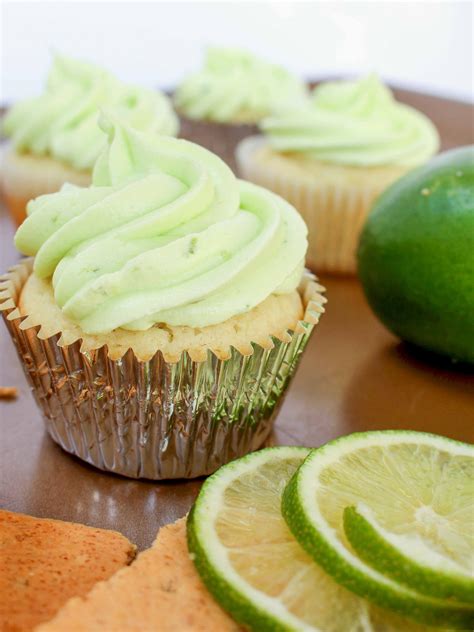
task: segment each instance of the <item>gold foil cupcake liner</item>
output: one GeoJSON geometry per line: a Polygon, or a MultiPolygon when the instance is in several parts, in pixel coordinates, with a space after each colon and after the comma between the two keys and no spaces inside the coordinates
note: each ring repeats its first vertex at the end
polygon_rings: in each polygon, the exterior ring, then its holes
{"type": "Polygon", "coordinates": [[[247,137],[258,133],[258,128],[255,124],[237,123],[227,123],[229,124],[190,119],[180,115],[180,137],[203,146],[219,156],[224,160],[234,173],[236,173],[237,166],[235,158],[235,150],[240,141],[247,137]]]}
{"type": "Polygon", "coordinates": [[[351,180],[346,182],[342,176],[338,182],[328,181],[316,174],[312,177],[308,174],[299,174],[297,169],[286,169],[284,164],[269,163],[259,159],[259,150],[264,144],[263,137],[251,137],[240,144],[236,152],[237,170],[241,177],[269,189],[282,196],[294,206],[302,216],[308,227],[308,240],[307,265],[318,273],[327,272],[342,274],[355,274],[357,269],[356,254],[359,237],[366,219],[375,200],[390,183],[403,173],[392,176],[392,172],[375,184],[373,178],[365,182],[362,172],[357,182],[351,180]]]}
{"type": "Polygon", "coordinates": [[[177,362],[167,362],[159,350],[150,360],[140,361],[130,348],[121,358],[111,359],[106,346],[90,351],[81,350],[81,339],[67,345],[61,342],[61,333],[42,338],[40,326],[29,326],[18,307],[22,289],[32,270],[32,260],[28,259],[13,268],[2,279],[0,286],[0,309],[43,417],[48,433],[63,449],[100,469],[135,478],[161,479],[188,478],[209,474],[225,463],[259,448],[268,437],[274,419],[313,329],[324,310],[325,299],[320,293],[324,290],[310,273],[305,272],[299,289],[306,313],[293,332],[287,332],[281,339],[272,336],[272,344],[267,348],[252,343],[248,356],[231,347],[228,357],[218,357],[210,349],[203,361],[193,361],[185,351],[177,362]]]}

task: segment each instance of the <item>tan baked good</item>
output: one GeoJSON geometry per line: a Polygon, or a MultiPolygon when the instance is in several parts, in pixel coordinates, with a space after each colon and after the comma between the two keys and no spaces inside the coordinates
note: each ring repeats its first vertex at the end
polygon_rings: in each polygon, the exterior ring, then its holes
{"type": "Polygon", "coordinates": [[[28,153],[21,153],[11,150],[4,153],[1,166],[0,185],[5,202],[18,225],[25,219],[26,206],[29,201],[41,195],[58,191],[66,181],[81,186],[88,186],[91,181],[91,173],[87,171],[78,171],[48,156],[39,156],[28,153]]]}
{"type": "Polygon", "coordinates": [[[256,342],[265,347],[271,347],[270,334],[284,340],[287,336],[286,331],[296,329],[299,320],[303,318],[303,308],[300,293],[296,291],[287,294],[271,295],[263,302],[250,311],[236,316],[222,323],[201,328],[160,324],[144,331],[132,331],[118,329],[106,334],[94,335],[84,334],[79,326],[66,317],[55,302],[52,286],[49,280],[40,279],[32,273],[25,284],[20,297],[20,310],[22,315],[30,315],[29,319],[23,324],[22,329],[39,323],[42,327],[41,337],[47,337],[61,331],[64,344],[70,344],[79,338],[83,338],[83,350],[87,351],[107,344],[110,358],[115,359],[120,358],[130,347],[141,360],[149,359],[160,349],[169,362],[178,360],[183,351],[188,351],[191,357],[196,360],[205,359],[207,350],[211,349],[221,358],[228,357],[231,345],[245,354],[252,353],[250,342],[256,342]]]}
{"type": "Polygon", "coordinates": [[[214,601],[201,581],[189,557],[186,541],[185,518],[161,529],[152,547],[139,555],[131,566],[118,572],[109,581],[98,583],[86,597],[71,599],[50,622],[37,628],[37,632],[212,632],[234,632],[241,629],[214,601]]]}
{"type": "Polygon", "coordinates": [[[355,254],[360,231],[375,200],[388,186],[407,172],[408,167],[394,166],[354,167],[321,162],[295,153],[278,153],[267,144],[262,136],[252,136],[241,142],[235,152],[240,176],[271,190],[285,198],[299,211],[308,227],[309,243],[307,254],[307,266],[318,272],[354,273],[356,268],[355,254]]]}
{"type": "Polygon", "coordinates": [[[122,567],[130,563],[135,554],[135,546],[120,533],[57,520],[41,519],[0,509],[0,632],[25,632],[50,619],[70,597],[86,595],[97,581],[107,579],[122,567]]]}

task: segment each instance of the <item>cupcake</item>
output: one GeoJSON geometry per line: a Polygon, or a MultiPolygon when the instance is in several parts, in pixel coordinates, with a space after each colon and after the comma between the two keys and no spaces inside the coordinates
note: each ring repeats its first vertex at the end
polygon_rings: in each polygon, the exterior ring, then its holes
{"type": "Polygon", "coordinates": [[[253,184],[237,180],[223,161],[206,149],[184,140],[146,135],[116,121],[101,120],[110,140],[95,165],[91,187],[84,188],[67,184],[57,193],[42,196],[28,203],[28,217],[16,233],[15,244],[22,253],[34,256],[9,271],[0,288],[0,307],[50,434],[64,449],[99,468],[128,476],[154,479],[192,477],[208,474],[224,463],[261,446],[270,433],[273,420],[312,331],[323,310],[322,289],[304,268],[307,229],[298,212],[282,198],[253,184]]]}
{"type": "Polygon", "coordinates": [[[390,90],[381,83],[376,76],[372,75],[355,82],[341,81],[324,83],[315,88],[311,99],[304,108],[266,118],[261,125],[262,135],[246,139],[237,147],[236,156],[239,171],[243,177],[268,188],[283,196],[296,207],[306,221],[309,231],[308,265],[319,272],[354,273],[356,269],[355,254],[359,234],[373,202],[385,188],[409,170],[425,162],[438,151],[439,143],[438,133],[428,118],[416,110],[395,100],[390,90]]]}
{"type": "Polygon", "coordinates": [[[106,143],[106,136],[97,124],[100,109],[108,109],[120,120],[144,132],[155,134],[177,135],[178,120],[167,97],[161,93],[123,84],[108,72],[91,64],[57,55],[54,60],[48,79],[45,94],[17,104],[10,109],[3,122],[3,130],[6,136],[11,138],[11,146],[4,155],[0,183],[5,200],[18,225],[24,219],[26,205],[29,200],[43,194],[58,191],[65,182],[84,186],[89,184],[94,163],[106,143]]]}
{"type": "Polygon", "coordinates": [[[183,81],[174,93],[174,104],[180,115],[181,133],[182,137],[207,147],[224,159],[231,168],[235,169],[234,153],[238,142],[247,136],[254,134],[258,131],[257,124],[260,120],[278,110],[304,102],[307,98],[307,89],[305,83],[281,67],[268,63],[242,50],[223,48],[211,48],[207,52],[203,68],[183,81]]]}

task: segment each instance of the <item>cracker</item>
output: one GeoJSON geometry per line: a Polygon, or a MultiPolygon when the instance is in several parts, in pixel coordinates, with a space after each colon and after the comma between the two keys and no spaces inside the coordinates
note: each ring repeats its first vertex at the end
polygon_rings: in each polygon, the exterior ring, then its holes
{"type": "Polygon", "coordinates": [[[235,632],[241,629],[214,601],[201,581],[190,559],[187,547],[185,518],[175,523],[162,528],[152,547],[140,554],[132,565],[119,571],[109,581],[98,583],[86,597],[71,599],[50,622],[39,627],[36,632],[228,632],[235,632]]]}
{"type": "Polygon", "coordinates": [[[135,547],[122,535],[117,532],[57,520],[41,519],[0,509],[0,632],[21,632],[31,630],[37,625],[50,619],[71,597],[86,595],[96,582],[108,578],[132,560],[135,554],[135,547]]]}

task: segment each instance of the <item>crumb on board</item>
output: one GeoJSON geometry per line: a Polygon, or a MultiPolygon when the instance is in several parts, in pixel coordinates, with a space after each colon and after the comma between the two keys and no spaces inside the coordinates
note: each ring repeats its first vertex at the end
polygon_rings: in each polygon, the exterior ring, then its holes
{"type": "Polygon", "coordinates": [[[13,399],[17,398],[18,394],[18,389],[15,387],[1,387],[0,385],[0,399],[13,399]]]}

